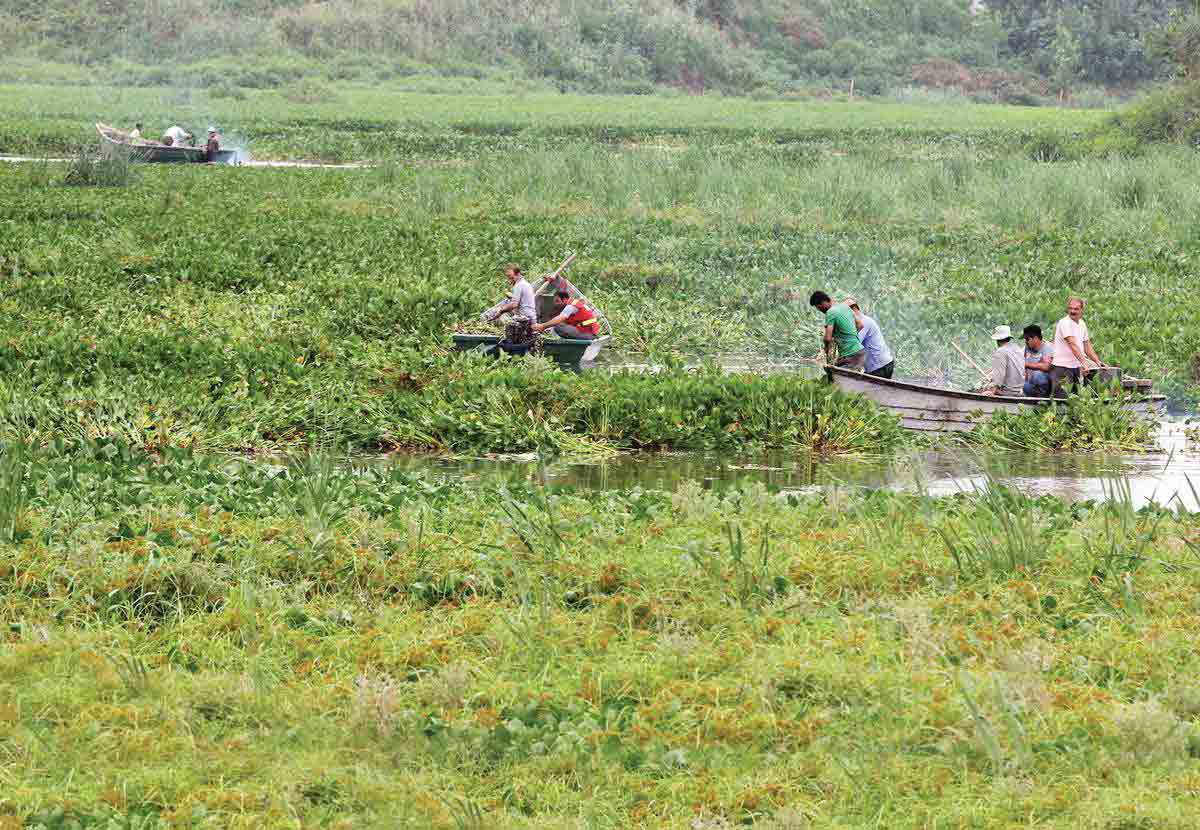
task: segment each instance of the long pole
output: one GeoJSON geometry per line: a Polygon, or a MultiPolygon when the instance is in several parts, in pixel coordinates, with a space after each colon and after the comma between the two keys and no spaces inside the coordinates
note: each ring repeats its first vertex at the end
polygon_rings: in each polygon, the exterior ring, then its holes
{"type": "Polygon", "coordinates": [[[991,383],[991,376],[984,372],[974,360],[961,349],[955,341],[951,340],[951,345],[971,366],[975,368],[984,379],[986,381],[991,383]]]}
{"type": "Polygon", "coordinates": [[[546,278],[549,281],[557,280],[561,273],[572,263],[576,256],[574,253],[570,253],[558,269],[546,278]]]}

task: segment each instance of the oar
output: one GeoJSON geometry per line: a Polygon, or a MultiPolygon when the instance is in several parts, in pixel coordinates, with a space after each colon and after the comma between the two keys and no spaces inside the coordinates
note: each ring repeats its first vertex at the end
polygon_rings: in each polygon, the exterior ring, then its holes
{"type": "Polygon", "coordinates": [[[545,278],[548,281],[556,281],[561,274],[573,261],[576,257],[576,253],[569,253],[567,257],[555,272],[545,278]]]}
{"type": "Polygon", "coordinates": [[[977,370],[987,383],[991,384],[991,379],[990,375],[982,370],[974,360],[962,350],[954,340],[951,340],[951,345],[969,364],[977,370]]]}

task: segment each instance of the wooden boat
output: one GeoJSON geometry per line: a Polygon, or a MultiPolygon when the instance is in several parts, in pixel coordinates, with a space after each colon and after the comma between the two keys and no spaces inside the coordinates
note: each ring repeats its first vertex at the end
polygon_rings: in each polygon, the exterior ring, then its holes
{"type": "MultiPolygon", "coordinates": [[[[542,353],[557,363],[574,368],[585,362],[590,362],[600,350],[611,338],[607,336],[590,341],[548,337],[542,340],[542,353]]],[[[501,339],[499,335],[456,334],[453,337],[455,350],[464,351],[479,348],[494,351],[501,339]]]]}
{"type": "MultiPolygon", "coordinates": [[[[169,146],[155,143],[133,142],[128,133],[98,122],[95,127],[100,136],[102,154],[110,158],[121,156],[132,160],[153,163],[203,163],[207,161],[204,147],[169,146]]],[[[218,150],[216,163],[231,164],[236,162],[238,154],[236,150],[218,150]]]]}
{"type": "MultiPolygon", "coordinates": [[[[593,361],[601,350],[612,341],[612,331],[610,323],[600,309],[566,278],[561,276],[562,267],[553,277],[540,279],[532,285],[539,321],[544,322],[556,317],[561,310],[555,295],[557,286],[564,285],[573,298],[582,299],[594,308],[602,333],[592,340],[581,340],[561,338],[550,332],[542,339],[542,353],[564,366],[578,368],[580,364],[593,361]]],[[[495,354],[502,349],[499,345],[502,338],[496,335],[466,334],[453,334],[454,348],[460,351],[483,349],[495,354]]],[[[509,353],[516,354],[525,352],[503,349],[509,353]]],[[[563,266],[572,260],[573,256],[563,266]]]]}
{"type": "MultiPolygon", "coordinates": [[[[825,371],[830,381],[845,392],[862,394],[898,416],[905,428],[923,431],[968,431],[988,419],[996,412],[1016,412],[1021,408],[1053,406],[1062,402],[1052,399],[1008,396],[993,396],[930,386],[899,380],[884,379],[842,367],[826,366],[825,371]]],[[[1123,405],[1148,418],[1165,410],[1165,396],[1153,393],[1150,381],[1130,378],[1115,376],[1129,395],[1123,405]]]]}

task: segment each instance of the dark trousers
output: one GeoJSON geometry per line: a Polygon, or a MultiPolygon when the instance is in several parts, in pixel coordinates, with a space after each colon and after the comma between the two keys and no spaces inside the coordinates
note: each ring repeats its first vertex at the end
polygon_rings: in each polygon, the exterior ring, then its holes
{"type": "Polygon", "coordinates": [[[1023,387],[1023,394],[1027,397],[1049,397],[1052,389],[1052,379],[1049,373],[1038,370],[1034,370],[1030,374],[1023,387]]]}
{"type": "Polygon", "coordinates": [[[867,372],[868,375],[875,376],[887,379],[891,379],[893,375],[895,365],[894,360],[873,370],[867,372]]]}
{"type": "Polygon", "coordinates": [[[860,371],[864,370],[866,357],[865,350],[861,350],[847,357],[839,357],[834,364],[839,367],[860,371]]]}
{"type": "Polygon", "coordinates": [[[595,335],[589,332],[584,331],[572,325],[566,323],[562,323],[554,327],[555,334],[561,338],[590,341],[595,339],[595,335]]]}
{"type": "MultiPolygon", "coordinates": [[[[1070,394],[1078,393],[1081,382],[1081,372],[1078,367],[1064,367],[1053,365],[1051,369],[1051,377],[1053,396],[1057,398],[1065,398],[1070,394]]],[[[1093,375],[1089,374],[1082,382],[1083,384],[1089,383],[1093,375]]]]}

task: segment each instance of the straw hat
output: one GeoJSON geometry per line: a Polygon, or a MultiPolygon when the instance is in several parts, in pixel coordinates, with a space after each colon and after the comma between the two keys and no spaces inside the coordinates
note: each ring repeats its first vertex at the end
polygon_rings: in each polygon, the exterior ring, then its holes
{"type": "Polygon", "coordinates": [[[847,296],[843,301],[846,306],[851,307],[858,306],[859,304],[856,298],[852,296],[847,296]]]}
{"type": "Polygon", "coordinates": [[[1011,339],[1012,336],[1010,327],[1006,325],[999,325],[992,331],[991,339],[997,341],[1011,339]]]}

